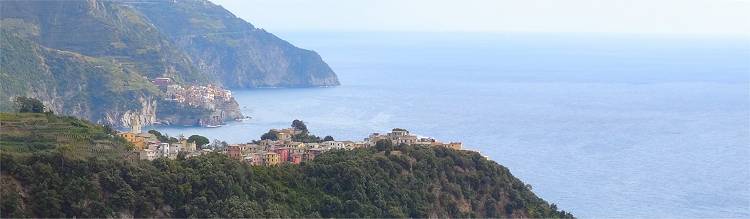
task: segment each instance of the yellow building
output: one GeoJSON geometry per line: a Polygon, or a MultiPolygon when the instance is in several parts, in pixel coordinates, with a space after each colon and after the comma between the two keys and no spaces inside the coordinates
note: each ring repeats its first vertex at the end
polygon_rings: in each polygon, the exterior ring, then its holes
{"type": "Polygon", "coordinates": [[[283,141],[291,139],[292,136],[288,133],[284,132],[280,132],[276,133],[276,136],[278,140],[282,140],[283,141]]]}
{"type": "Polygon", "coordinates": [[[264,163],[269,166],[274,165],[278,165],[280,162],[280,155],[277,153],[271,152],[269,152],[265,154],[265,161],[264,163]]]}

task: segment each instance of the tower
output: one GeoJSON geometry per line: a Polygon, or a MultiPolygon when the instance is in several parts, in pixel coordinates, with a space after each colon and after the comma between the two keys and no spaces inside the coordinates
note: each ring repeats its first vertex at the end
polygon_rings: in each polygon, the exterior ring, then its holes
{"type": "Polygon", "coordinates": [[[141,125],[140,118],[136,116],[137,117],[131,117],[130,126],[131,124],[131,132],[136,134],[141,133],[142,126],[141,125]]]}

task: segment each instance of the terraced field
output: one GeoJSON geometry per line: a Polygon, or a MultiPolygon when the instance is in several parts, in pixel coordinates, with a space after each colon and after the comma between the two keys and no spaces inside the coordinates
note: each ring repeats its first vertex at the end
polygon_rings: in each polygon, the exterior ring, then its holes
{"type": "Polygon", "coordinates": [[[4,153],[24,153],[48,150],[52,151],[56,150],[73,157],[105,156],[110,157],[124,155],[131,145],[121,138],[114,135],[103,126],[94,124],[71,117],[62,117],[40,113],[0,113],[0,150],[4,153]]]}

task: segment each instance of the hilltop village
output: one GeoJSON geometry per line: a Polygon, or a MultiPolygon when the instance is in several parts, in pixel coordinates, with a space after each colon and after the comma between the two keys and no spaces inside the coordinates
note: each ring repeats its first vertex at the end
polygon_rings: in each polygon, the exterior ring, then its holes
{"type": "Polygon", "coordinates": [[[170,143],[160,141],[160,133],[152,131],[148,133],[142,133],[137,126],[131,131],[118,134],[134,145],[133,151],[138,154],[139,159],[146,160],[153,160],[162,157],[175,160],[179,155],[187,158],[213,152],[224,154],[233,159],[242,161],[255,166],[272,166],[287,163],[298,164],[304,161],[315,159],[320,154],[330,150],[348,150],[359,148],[374,147],[380,141],[384,140],[388,141],[393,145],[418,145],[450,148],[456,150],[462,150],[462,142],[456,142],[444,143],[429,137],[420,137],[410,133],[407,129],[396,128],[387,133],[373,133],[361,141],[335,141],[332,137],[328,136],[322,140],[307,133],[306,127],[302,124],[301,126],[281,129],[272,129],[258,140],[243,144],[226,144],[200,145],[183,137],[173,138],[170,143]]]}

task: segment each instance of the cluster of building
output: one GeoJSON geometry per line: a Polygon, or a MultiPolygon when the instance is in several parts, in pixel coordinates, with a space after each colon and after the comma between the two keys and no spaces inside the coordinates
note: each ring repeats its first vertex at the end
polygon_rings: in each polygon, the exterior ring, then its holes
{"type": "Polygon", "coordinates": [[[210,152],[210,150],[197,150],[195,142],[189,142],[184,137],[180,137],[177,143],[168,143],[159,141],[156,136],[150,133],[139,133],[130,131],[132,132],[124,132],[117,134],[130,142],[134,145],[133,150],[137,153],[139,158],[143,160],[152,160],[163,157],[166,158],[173,159],[177,158],[178,154],[182,152],[186,157],[195,156],[210,152]]]}
{"type": "Polygon", "coordinates": [[[200,86],[188,86],[184,87],[176,84],[171,84],[166,87],[166,97],[168,100],[192,106],[203,107],[203,108],[212,109],[216,108],[216,103],[223,103],[230,102],[232,99],[231,91],[219,87],[214,85],[200,86]]]}
{"type": "MultiPolygon", "coordinates": [[[[255,166],[272,166],[287,163],[298,164],[304,161],[315,159],[320,154],[329,150],[340,149],[349,150],[357,148],[372,147],[382,140],[389,140],[395,145],[406,144],[445,147],[461,151],[462,143],[458,142],[442,143],[434,139],[421,137],[410,134],[406,129],[393,129],[392,132],[383,134],[373,133],[362,141],[328,141],[308,143],[293,141],[292,136],[302,133],[293,127],[279,130],[274,129],[270,130],[276,134],[276,140],[267,139],[245,144],[231,144],[224,148],[217,150],[217,152],[225,154],[230,158],[248,163],[255,166]]],[[[180,136],[178,143],[171,143],[160,142],[155,135],[148,133],[142,133],[134,127],[131,132],[123,132],[118,134],[135,145],[134,149],[139,155],[140,159],[151,160],[162,157],[175,159],[180,152],[184,153],[186,157],[196,156],[214,151],[210,149],[197,149],[195,143],[191,143],[180,136]]]]}
{"type": "Polygon", "coordinates": [[[373,133],[368,136],[365,140],[369,146],[374,146],[378,141],[383,140],[390,140],[393,145],[399,145],[403,144],[412,145],[435,146],[441,147],[445,147],[457,150],[462,150],[462,142],[453,142],[445,143],[441,142],[429,137],[419,137],[415,135],[409,133],[409,131],[404,129],[399,128],[395,128],[389,133],[382,134],[378,133],[373,133]]]}
{"type": "Polygon", "coordinates": [[[293,128],[280,129],[282,130],[271,129],[269,133],[275,133],[276,140],[267,139],[245,144],[233,144],[228,146],[225,152],[230,158],[243,161],[252,165],[264,165],[268,166],[286,163],[299,164],[300,162],[315,159],[319,154],[332,149],[350,149],[367,146],[364,144],[357,144],[351,141],[329,141],[309,143],[294,141],[291,137],[302,133],[304,131],[293,128]]]}
{"type": "Polygon", "coordinates": [[[320,154],[329,150],[338,149],[350,150],[355,148],[372,147],[376,145],[379,140],[389,140],[394,145],[404,144],[446,147],[457,150],[462,150],[462,142],[457,142],[443,143],[432,138],[419,137],[411,134],[406,129],[393,129],[392,132],[384,134],[374,133],[362,141],[325,141],[317,143],[305,143],[292,141],[292,137],[302,131],[292,128],[278,130],[272,129],[271,131],[276,133],[277,140],[262,140],[254,143],[229,145],[225,152],[230,158],[243,161],[253,165],[275,165],[286,163],[299,164],[300,162],[314,159],[320,154]]]}
{"type": "Polygon", "coordinates": [[[160,88],[166,91],[166,99],[172,101],[192,106],[196,106],[211,109],[215,108],[215,103],[224,103],[232,100],[232,95],[231,91],[214,85],[198,86],[189,85],[184,87],[173,82],[171,78],[159,77],[151,81],[160,88]]]}

